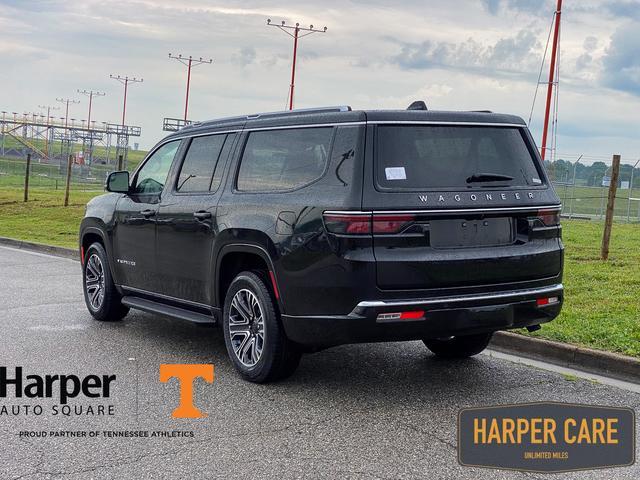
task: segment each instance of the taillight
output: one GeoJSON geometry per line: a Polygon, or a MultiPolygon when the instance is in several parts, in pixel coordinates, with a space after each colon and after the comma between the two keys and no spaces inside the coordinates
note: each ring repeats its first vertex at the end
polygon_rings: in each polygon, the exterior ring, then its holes
{"type": "Polygon", "coordinates": [[[540,298],[536,300],[536,303],[538,307],[542,307],[544,306],[557,304],[559,302],[559,298],[557,297],[548,297],[546,298],[540,298]]]}
{"type": "Polygon", "coordinates": [[[371,214],[365,214],[359,215],[351,214],[323,214],[324,222],[326,230],[331,233],[339,234],[358,235],[371,233],[371,214]]]}
{"type": "Polygon", "coordinates": [[[546,226],[558,226],[560,223],[560,210],[538,210],[536,217],[546,226]]]}
{"type": "Polygon", "coordinates": [[[381,214],[375,215],[373,217],[372,229],[374,234],[392,234],[401,232],[403,229],[415,220],[415,216],[408,214],[381,214]]]}
{"type": "Polygon", "coordinates": [[[378,314],[376,318],[377,322],[388,322],[406,320],[425,320],[425,312],[421,310],[422,311],[408,311],[402,312],[382,313],[378,314]]]}
{"type": "Polygon", "coordinates": [[[323,216],[326,230],[331,233],[347,235],[378,234],[394,234],[399,233],[415,221],[415,215],[409,214],[378,214],[364,213],[360,214],[352,213],[325,213],[323,216]]]}

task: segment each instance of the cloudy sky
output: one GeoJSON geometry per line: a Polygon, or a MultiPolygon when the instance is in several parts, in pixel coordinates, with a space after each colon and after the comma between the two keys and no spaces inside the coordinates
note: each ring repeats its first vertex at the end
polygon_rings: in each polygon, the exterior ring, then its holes
{"type": "MultiPolygon", "coordinates": [[[[424,99],[432,109],[485,109],[518,114],[527,121],[556,0],[426,0],[218,1],[194,0],[0,0],[0,110],[38,112],[38,105],[55,104],[55,97],[76,97],[83,103],[72,107],[70,117],[86,118],[87,100],[75,92],[79,88],[105,91],[107,96],[95,99],[93,119],[118,122],[121,116],[122,88],[109,74],[143,77],[145,81],[130,88],[126,122],[143,127],[142,147],[149,147],[162,137],[162,118],[182,116],[187,68],[168,58],[169,52],[215,59],[213,64],[198,66],[193,72],[189,117],[196,120],[283,109],[287,100],[292,40],[276,28],[266,26],[266,19],[329,27],[326,34],[315,34],[300,41],[295,107],[347,104],[355,108],[404,108],[414,99],[424,99]]],[[[640,158],[640,0],[565,0],[563,11],[558,153],[567,160],[581,153],[594,160],[619,152],[627,162],[640,158]]],[[[539,143],[545,90],[541,87],[531,128],[539,143]]]]}

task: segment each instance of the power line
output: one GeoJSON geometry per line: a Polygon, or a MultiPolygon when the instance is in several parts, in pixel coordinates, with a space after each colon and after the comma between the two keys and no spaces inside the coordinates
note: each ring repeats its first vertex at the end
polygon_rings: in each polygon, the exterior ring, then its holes
{"type": "Polygon", "coordinates": [[[122,126],[125,126],[126,103],[127,99],[127,92],[129,83],[139,83],[144,82],[142,78],[139,79],[135,77],[127,77],[129,76],[122,77],[119,75],[111,75],[110,73],[110,78],[118,81],[124,85],[124,96],[123,105],[122,122],[122,126]]]}
{"type": "Polygon", "coordinates": [[[191,72],[191,68],[202,64],[210,64],[214,61],[212,59],[204,60],[200,56],[197,60],[191,56],[187,57],[180,54],[176,56],[169,53],[169,58],[177,60],[184,65],[187,66],[187,72],[186,95],[185,100],[184,119],[185,123],[187,120],[188,106],[190,83],[191,72]]]}
{"type": "Polygon", "coordinates": [[[267,25],[276,27],[278,28],[294,39],[293,53],[291,78],[288,102],[289,100],[289,110],[293,109],[296,64],[298,40],[313,33],[325,33],[327,29],[326,25],[322,30],[316,29],[311,24],[308,28],[300,26],[299,22],[294,25],[286,25],[286,21],[283,21],[279,24],[271,23],[271,19],[267,19],[267,25]],[[305,32],[301,36],[299,32],[305,32]],[[288,30],[293,30],[293,34],[288,30]]]}

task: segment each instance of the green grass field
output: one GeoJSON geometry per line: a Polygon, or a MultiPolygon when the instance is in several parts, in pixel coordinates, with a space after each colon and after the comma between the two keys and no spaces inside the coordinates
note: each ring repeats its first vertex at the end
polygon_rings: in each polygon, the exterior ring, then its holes
{"type": "MultiPolygon", "coordinates": [[[[561,316],[531,335],[640,357],[640,225],[614,223],[609,262],[601,262],[599,254],[603,223],[594,221],[574,220],[563,222],[563,236],[566,249],[565,274],[566,300],[561,316]]],[[[83,191],[76,188],[71,192],[69,208],[62,207],[64,192],[33,188],[28,204],[22,203],[22,190],[17,188],[0,187],[0,236],[8,237],[59,246],[77,248],[77,233],[86,202],[102,191],[83,191]]]]}

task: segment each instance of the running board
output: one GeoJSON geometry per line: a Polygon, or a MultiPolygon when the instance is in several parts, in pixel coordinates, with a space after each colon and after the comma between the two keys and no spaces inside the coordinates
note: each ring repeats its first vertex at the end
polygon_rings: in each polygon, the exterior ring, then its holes
{"type": "Polygon", "coordinates": [[[215,324],[215,316],[191,311],[186,309],[134,296],[123,296],[121,302],[125,305],[131,308],[144,311],[168,316],[200,324],[215,324]]]}

